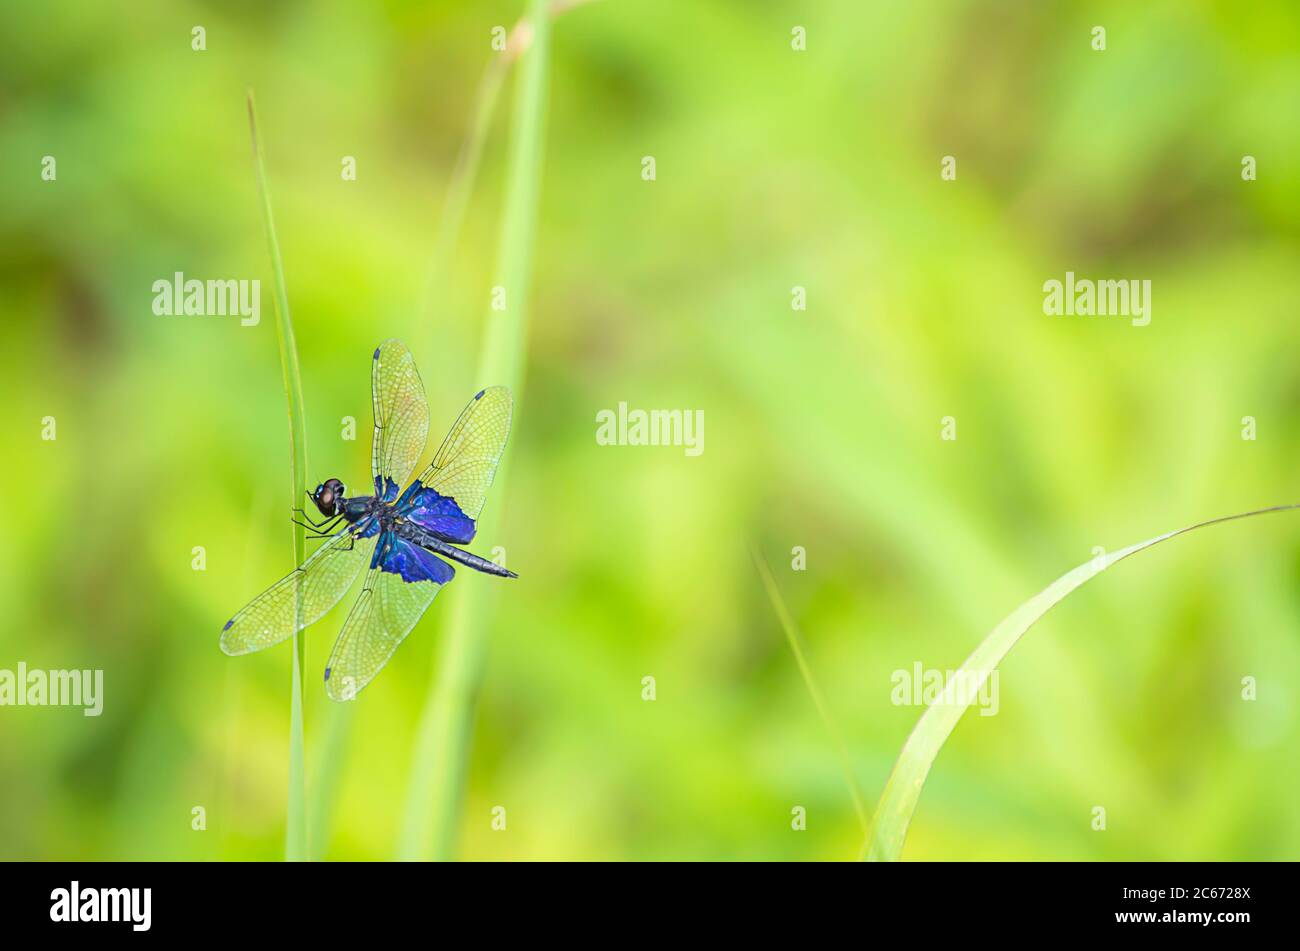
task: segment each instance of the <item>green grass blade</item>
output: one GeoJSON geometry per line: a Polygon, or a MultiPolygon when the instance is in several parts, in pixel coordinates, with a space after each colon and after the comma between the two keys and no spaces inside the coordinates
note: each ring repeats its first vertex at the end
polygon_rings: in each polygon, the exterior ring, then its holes
{"type": "Polygon", "coordinates": [[[755,547],[752,554],[764,586],[779,620],[813,702],[835,748],[852,800],[854,808],[864,833],[868,827],[868,816],[863,795],[855,777],[851,758],[805,655],[802,636],[786,605],[766,560],[755,547]]]}
{"type": "MultiPolygon", "coordinates": [[[[484,619],[486,584],[471,584],[460,593],[441,644],[440,657],[417,732],[412,772],[397,851],[400,859],[454,858],[468,761],[471,727],[486,654],[488,630],[484,619]]],[[[549,61],[550,22],[546,0],[531,0],[528,17],[531,24],[531,40],[517,74],[507,165],[507,184],[498,257],[498,281],[506,290],[506,311],[489,313],[477,380],[483,385],[503,384],[513,389],[517,407],[521,398],[529,312],[528,303],[536,219],[540,193],[546,89],[549,61]]],[[[510,454],[508,450],[494,484],[498,512],[507,479],[510,454]]],[[[489,515],[479,532],[485,537],[495,537],[496,515],[489,515]]]]}
{"type": "MultiPolygon", "coordinates": [[[[261,142],[258,133],[253,92],[248,90],[249,123],[274,284],[273,297],[282,373],[288,406],[291,447],[291,497],[297,505],[305,493],[306,463],[305,415],[300,371],[280,251],[275,229],[261,142]]],[[[293,636],[291,692],[290,753],[285,848],[286,861],[299,861],[308,859],[306,807],[305,756],[303,693],[305,658],[305,637],[300,633],[293,636]]],[[[305,558],[305,536],[303,527],[296,523],[292,525],[294,564],[301,565],[305,558]]]]}
{"type": "Polygon", "coordinates": [[[331,841],[335,814],[341,797],[344,772],[339,765],[346,762],[353,733],[355,704],[349,703],[325,705],[323,726],[316,726],[317,735],[321,737],[314,745],[315,752],[309,803],[310,831],[309,840],[311,860],[325,860],[331,841]]]}
{"type": "Polygon", "coordinates": [[[888,779],[872,821],[865,845],[865,858],[872,861],[895,861],[901,859],[906,833],[930,769],[942,747],[988,677],[1026,631],[1050,609],[1085,582],[1124,558],[1180,535],[1214,524],[1270,513],[1300,508],[1293,503],[1212,519],[1177,529],[1088,561],[1062,576],[1010,614],[977,646],[936,702],[928,707],[909,736],[888,779]]]}

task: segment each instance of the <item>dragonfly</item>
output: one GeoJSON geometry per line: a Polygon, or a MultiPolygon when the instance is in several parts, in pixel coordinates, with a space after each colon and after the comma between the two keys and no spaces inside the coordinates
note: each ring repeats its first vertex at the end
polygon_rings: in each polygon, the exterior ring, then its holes
{"type": "Polygon", "coordinates": [[[412,482],[405,484],[424,452],[429,428],[429,408],[413,356],[401,341],[389,339],[375,349],[372,360],[373,436],[371,493],[349,497],[343,481],[331,477],[307,494],[323,518],[314,521],[300,508],[301,523],[322,543],[299,567],[250,602],[224,625],[220,649],[232,656],[256,652],[280,643],[326,615],[344,596],[364,569],[365,582],[336,640],[324,673],[327,696],[338,701],[352,700],[378,674],[439,592],[454,576],[453,562],[496,577],[517,578],[517,573],[462,548],[474,539],[477,523],[509,434],[513,407],[510,389],[498,385],[479,391],[460,414],[428,467],[412,482]]]}

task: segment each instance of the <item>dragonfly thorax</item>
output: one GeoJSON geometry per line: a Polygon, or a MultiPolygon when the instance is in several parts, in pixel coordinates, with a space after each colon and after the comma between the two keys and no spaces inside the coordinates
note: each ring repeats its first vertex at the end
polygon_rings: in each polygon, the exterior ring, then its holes
{"type": "Polygon", "coordinates": [[[395,505],[381,502],[375,509],[374,514],[378,520],[380,531],[385,532],[394,529],[402,520],[399,516],[395,505]]]}

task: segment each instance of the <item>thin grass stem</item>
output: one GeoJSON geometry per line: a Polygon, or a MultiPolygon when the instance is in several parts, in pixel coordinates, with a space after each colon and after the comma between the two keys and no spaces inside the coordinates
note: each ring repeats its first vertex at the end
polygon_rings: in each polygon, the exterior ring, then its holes
{"type": "MultiPolygon", "coordinates": [[[[282,373],[288,408],[291,446],[290,459],[291,498],[295,505],[305,493],[306,455],[305,414],[299,363],[280,251],[276,234],[261,142],[258,132],[254,95],[250,88],[247,98],[250,130],[274,286],[273,297],[282,373]]],[[[300,631],[293,636],[290,719],[289,768],[285,845],[286,861],[303,861],[309,857],[306,811],[305,738],[303,691],[305,660],[305,638],[300,631]]],[[[303,526],[294,523],[291,530],[295,565],[301,565],[305,558],[305,536],[303,526]]],[[[299,599],[298,610],[301,619],[301,603],[299,599]]]]}
{"type": "MultiPolygon", "coordinates": [[[[514,27],[508,37],[505,50],[493,56],[481,79],[470,113],[469,132],[463,141],[451,174],[428,267],[428,276],[417,313],[421,318],[417,337],[420,353],[426,349],[425,344],[434,334],[433,307],[446,283],[452,256],[459,241],[469,202],[481,163],[482,155],[496,112],[501,90],[512,67],[532,44],[533,34],[529,18],[524,16],[514,27]]],[[[550,0],[549,15],[552,20],[571,10],[595,0],[550,0]]]]}
{"type": "Polygon", "coordinates": [[[764,586],[795,658],[809,694],[833,744],[850,794],[855,812],[864,834],[868,827],[869,819],[863,794],[854,774],[853,764],[846,745],[806,657],[803,638],[781,594],[767,561],[756,547],[751,552],[764,586]]]}

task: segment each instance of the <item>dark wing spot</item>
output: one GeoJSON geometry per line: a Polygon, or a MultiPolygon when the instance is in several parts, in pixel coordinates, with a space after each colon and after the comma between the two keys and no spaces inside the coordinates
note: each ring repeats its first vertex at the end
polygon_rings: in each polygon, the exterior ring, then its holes
{"type": "Polygon", "coordinates": [[[324,672],[324,679],[327,680],[330,678],[331,668],[327,667],[324,672]]]}
{"type": "Polygon", "coordinates": [[[380,348],[378,347],[374,350],[373,359],[378,359],[380,352],[380,348]]]}
{"type": "Polygon", "coordinates": [[[234,618],[228,620],[222,629],[223,632],[229,629],[232,626],[234,618]]]}
{"type": "Polygon", "coordinates": [[[484,394],[486,390],[480,390],[476,395],[474,398],[477,400],[481,398],[484,394]]]}

